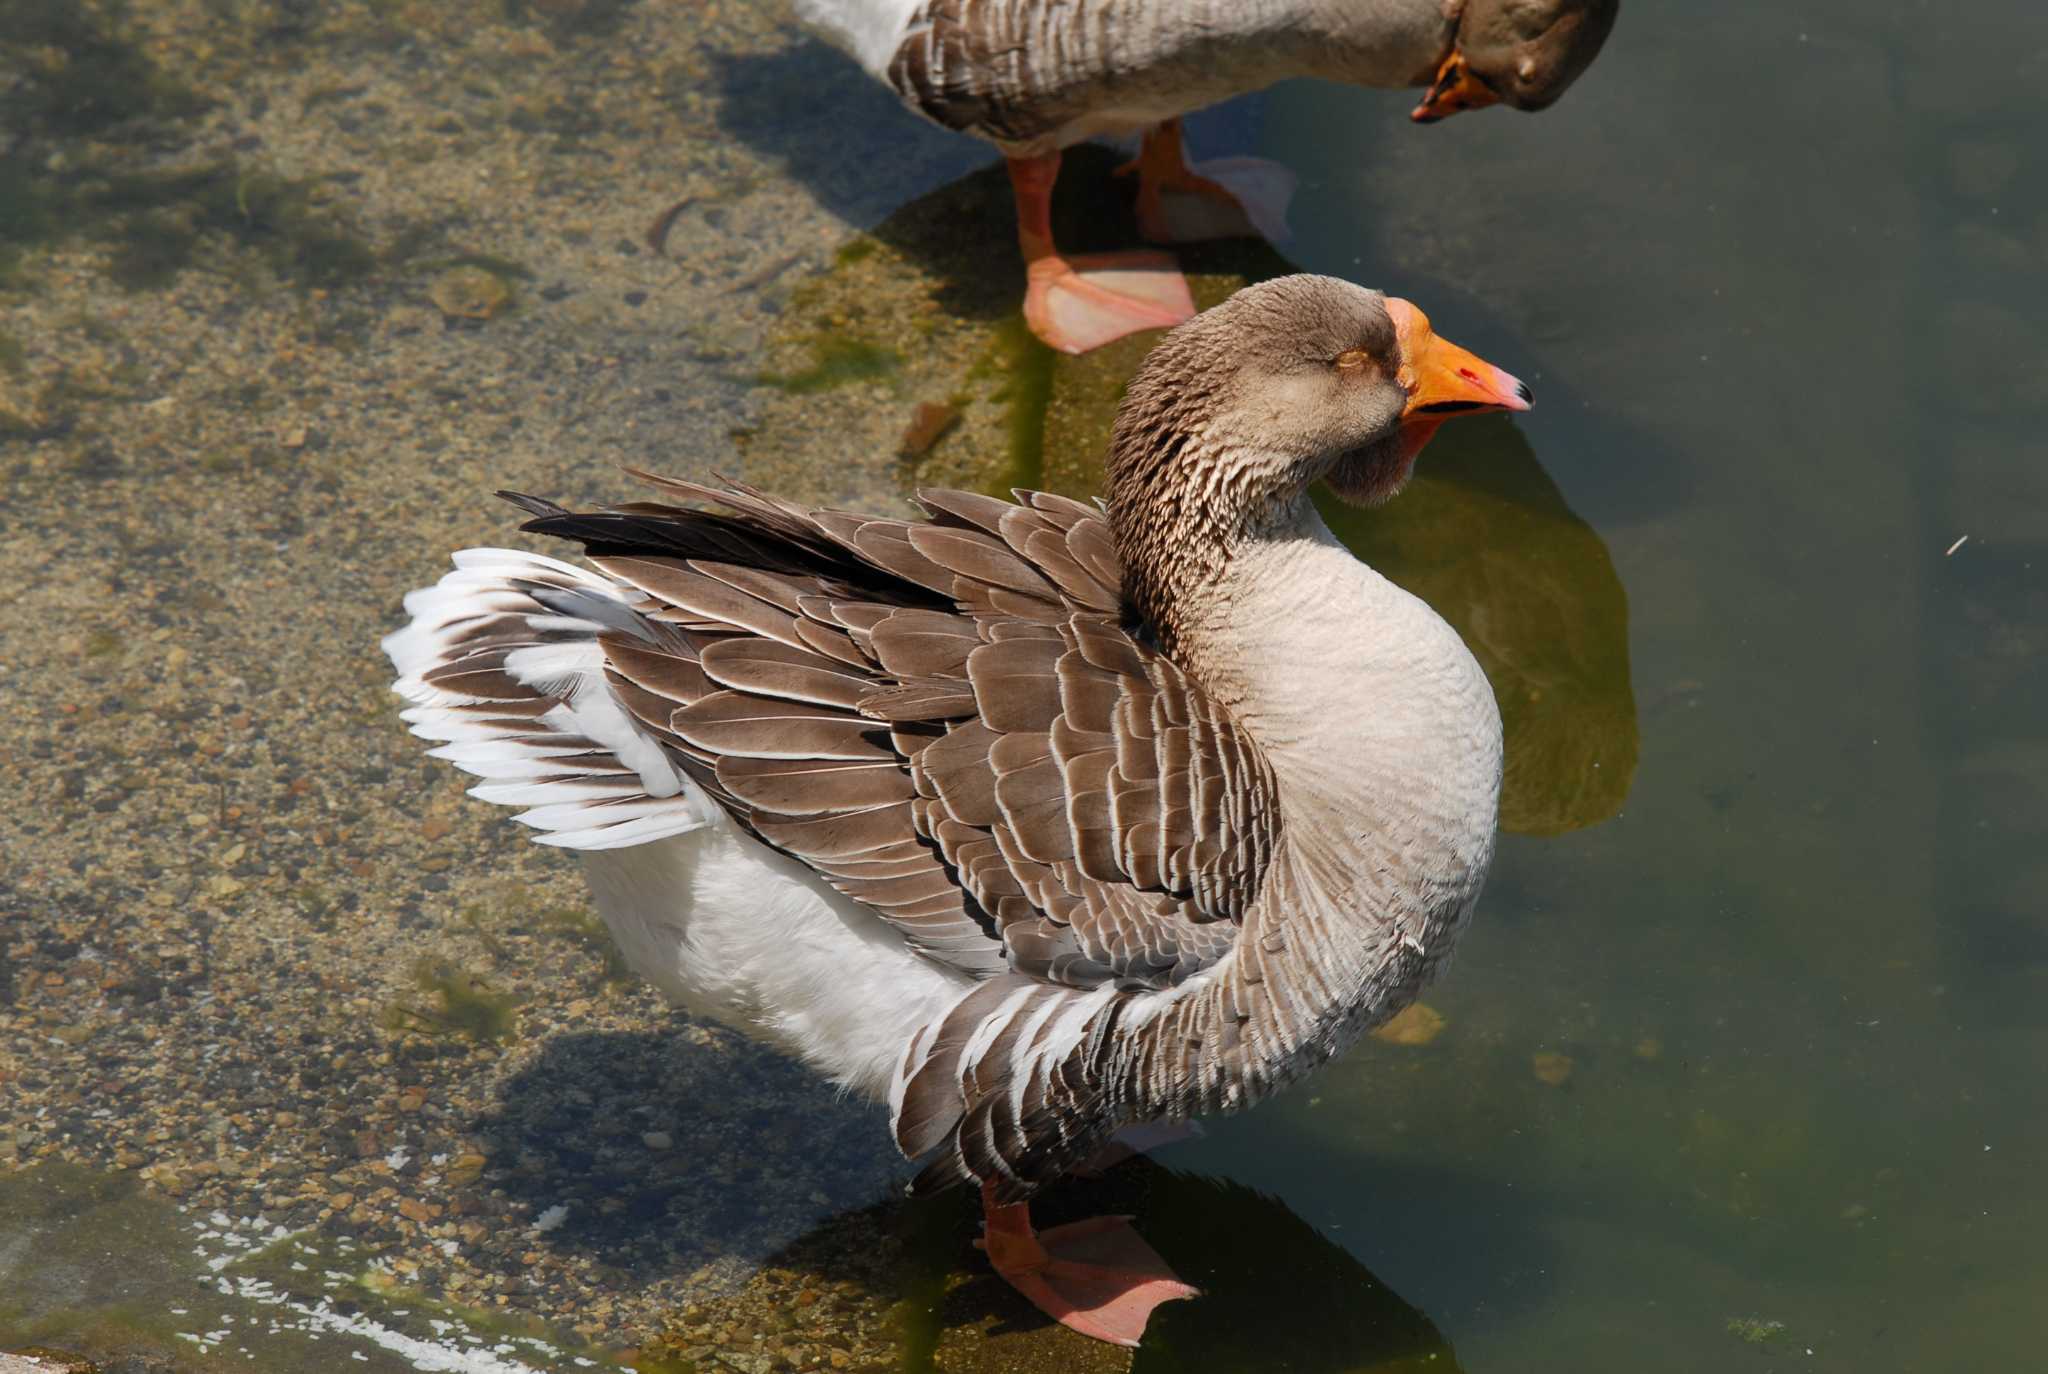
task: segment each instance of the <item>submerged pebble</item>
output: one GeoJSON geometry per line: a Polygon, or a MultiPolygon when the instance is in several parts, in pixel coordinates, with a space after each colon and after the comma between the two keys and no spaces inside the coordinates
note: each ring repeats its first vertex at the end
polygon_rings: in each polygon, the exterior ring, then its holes
{"type": "Polygon", "coordinates": [[[430,299],[448,317],[457,319],[486,320],[497,314],[511,301],[511,291],[504,281],[488,269],[474,265],[462,265],[447,270],[435,278],[428,291],[430,299]]]}
{"type": "Polygon", "coordinates": [[[1440,1035],[1447,1024],[1444,1017],[1426,1004],[1417,1002],[1400,1012],[1372,1033],[1374,1038],[1386,1043],[1410,1047],[1419,1047],[1429,1044],[1440,1035]]]}

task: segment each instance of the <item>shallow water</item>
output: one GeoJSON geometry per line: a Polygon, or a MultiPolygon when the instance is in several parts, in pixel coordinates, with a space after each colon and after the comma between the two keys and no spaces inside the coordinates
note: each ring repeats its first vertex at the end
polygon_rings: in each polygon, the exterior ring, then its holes
{"type": "MultiPolygon", "coordinates": [[[[916,126],[833,55],[744,7],[526,3],[466,25],[405,5],[90,5],[83,37],[10,0],[0,21],[36,22],[69,64],[5,68],[22,145],[0,168],[1,558],[13,800],[0,820],[0,1130],[15,1173],[0,1182],[0,1333],[174,1369],[213,1359],[169,1313],[173,1287],[239,1271],[180,1227],[301,1239],[381,1330],[410,1302],[517,1313],[531,1368],[624,1358],[662,1367],[1049,1368],[1107,1358],[1033,1322],[977,1272],[959,1204],[899,1205],[881,1123],[743,1046],[666,1013],[607,962],[568,863],[524,844],[396,731],[373,642],[449,548],[508,537],[500,485],[577,500],[623,495],[612,462],[738,472],[818,500],[877,505],[921,481],[1090,487],[1114,393],[1143,344],[1057,361],[1017,336],[1003,184],[978,147],[916,126]],[[435,303],[442,273],[493,271],[515,304],[473,320],[435,303]],[[916,401],[962,412],[928,455],[895,454],[916,401]],[[225,160],[234,171],[172,190],[120,178],[225,160]],[[664,259],[639,239],[681,197],[664,259]],[[75,1284],[22,1284],[62,1255],[75,1284]]],[[[1532,382],[1534,412],[1448,426],[1395,506],[1340,516],[1343,537],[1457,624],[1496,683],[1511,748],[1500,860],[1422,1044],[1371,1042],[1290,1095],[1047,1207],[1122,1206],[1208,1296],[1161,1310],[1142,1370],[2035,1369],[2043,1359],[2048,918],[2048,736],[2041,727],[2048,267],[2048,18],[2017,0],[1986,0],[1965,24],[1927,3],[1663,6],[1633,0],[1600,62],[1555,110],[1407,127],[1401,97],[1292,84],[1196,121],[1197,152],[1259,152],[1301,172],[1292,244],[1190,254],[1206,297],[1291,265],[1380,285],[1421,303],[1441,332],[1532,382]]],[[[1114,244],[1117,193],[1081,154],[1064,211],[1114,244]]],[[[277,1367],[323,1367],[305,1345],[262,1347],[277,1367]]]]}

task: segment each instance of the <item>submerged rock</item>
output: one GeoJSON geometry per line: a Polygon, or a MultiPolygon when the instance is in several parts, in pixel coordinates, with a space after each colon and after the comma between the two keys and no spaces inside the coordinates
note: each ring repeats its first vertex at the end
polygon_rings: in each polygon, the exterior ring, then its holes
{"type": "Polygon", "coordinates": [[[511,302],[511,289],[498,275],[481,266],[466,264],[451,268],[435,277],[428,289],[430,300],[450,319],[486,320],[501,312],[511,302]]]}
{"type": "Polygon", "coordinates": [[[1440,1035],[1447,1024],[1444,1017],[1426,1004],[1418,1002],[1406,1008],[1372,1033],[1373,1037],[1385,1043],[1408,1047],[1418,1047],[1428,1045],[1440,1035]]]}

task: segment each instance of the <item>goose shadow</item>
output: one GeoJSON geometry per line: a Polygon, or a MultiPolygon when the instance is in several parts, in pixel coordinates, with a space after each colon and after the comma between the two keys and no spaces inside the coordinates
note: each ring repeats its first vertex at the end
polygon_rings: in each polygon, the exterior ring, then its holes
{"type": "MultiPolygon", "coordinates": [[[[1129,1367],[1136,1374],[1251,1374],[1282,1368],[1304,1374],[1411,1367],[1455,1371],[1460,1368],[1450,1338],[1431,1318],[1347,1250],[1269,1194],[1241,1184],[1133,1159],[1094,1179],[1070,1179],[1034,1202],[1034,1217],[1044,1226],[1091,1215],[1131,1214],[1141,1233],[1201,1296],[1160,1307],[1129,1367]]],[[[886,1202],[835,1216],[768,1258],[768,1267],[813,1279],[819,1287],[853,1278],[890,1305],[904,1373],[1122,1369],[1125,1355],[1059,1327],[992,1272],[974,1247],[981,1213],[972,1196],[958,1191],[932,1198],[886,1202]]],[[[1429,1189],[1456,1186],[1470,1201],[1472,1180],[1425,1179],[1403,1172],[1368,1185],[1389,1203],[1388,1214],[1408,1220],[1397,1198],[1435,1196],[1429,1189]]],[[[1511,1253],[1541,1271],[1553,1267],[1530,1254],[1531,1237],[1518,1231],[1490,1239],[1486,1253],[1511,1253]]],[[[1502,1229],[1518,1228],[1526,1215],[1506,1192],[1485,1213],[1502,1229]]],[[[1542,1301],[1534,1291],[1518,1294],[1518,1301],[1542,1301]]]]}
{"type": "MultiPolygon", "coordinates": [[[[712,78],[716,99],[712,117],[720,133],[778,165],[783,174],[805,187],[822,207],[854,227],[868,227],[903,206],[983,168],[1008,190],[993,147],[981,141],[945,130],[918,117],[847,55],[806,33],[783,47],[769,52],[724,54],[717,59],[712,78]]],[[[1005,212],[1005,232],[1014,232],[1005,212]]]]}
{"type": "MultiPolygon", "coordinates": [[[[964,1370],[1068,1367],[1064,1356],[1096,1346],[1052,1323],[989,1270],[976,1248],[980,1207],[963,1189],[921,1200],[899,1195],[906,1168],[891,1146],[881,1110],[845,1100],[790,1060],[682,1018],[663,1030],[559,1035],[502,1088],[498,1105],[475,1125],[491,1163],[475,1185],[559,1218],[527,1243],[591,1260],[641,1286],[689,1275],[736,1285],[761,1268],[861,1286],[890,1308],[907,1370],[964,1370]]],[[[1314,1374],[1426,1361],[1432,1369],[1458,1369],[1445,1332],[1353,1254],[1272,1196],[1234,1181],[1176,1170],[1139,1156],[1096,1177],[1068,1179],[1033,1203],[1041,1226],[1096,1214],[1133,1214],[1142,1233],[1204,1296],[1160,1309],[1133,1368],[1148,1374],[1268,1370],[1284,1349],[1289,1369],[1314,1374]]],[[[1463,1228],[1453,1247],[1462,1255],[1513,1255],[1516,1274],[1554,1272],[1543,1254],[1539,1199],[1441,1170],[1325,1158],[1311,1145],[1305,1169],[1344,1181],[1348,1209],[1371,1216],[1385,1251],[1405,1252],[1425,1234],[1463,1228]],[[1459,1199],[1448,1222],[1440,1203],[1459,1199]]],[[[1522,1284],[1514,1301],[1541,1302],[1541,1294],[1522,1284]]]]}
{"type": "Polygon", "coordinates": [[[540,1246],[584,1254],[641,1279],[721,1265],[740,1272],[815,1226],[820,1218],[888,1194],[905,1173],[881,1110],[838,1094],[798,1064],[733,1032],[675,1015],[670,1024],[648,1031],[571,1033],[554,1037],[502,1089],[497,1103],[474,1127],[490,1163],[476,1185],[527,1205],[533,1218],[556,1217],[535,1239],[540,1246]]]}

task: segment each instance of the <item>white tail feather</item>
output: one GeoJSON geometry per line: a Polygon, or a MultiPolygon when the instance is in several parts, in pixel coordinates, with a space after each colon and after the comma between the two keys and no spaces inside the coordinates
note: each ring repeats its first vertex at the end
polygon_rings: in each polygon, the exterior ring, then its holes
{"type": "Polygon", "coordinates": [[[636,845],[697,829],[717,818],[717,808],[630,714],[606,682],[600,634],[626,634],[653,641],[654,632],[619,587],[600,576],[550,557],[500,549],[469,549],[454,555],[455,571],[404,598],[410,623],[381,642],[399,676],[392,689],[411,704],[402,714],[416,736],[441,743],[430,753],[485,781],[470,790],[479,800],[527,808],[516,819],[538,830],[539,843],[589,850],[636,845]],[[428,679],[467,668],[495,669],[530,694],[518,703],[471,694],[428,679]],[[551,702],[538,716],[531,708],[551,702]]]}

